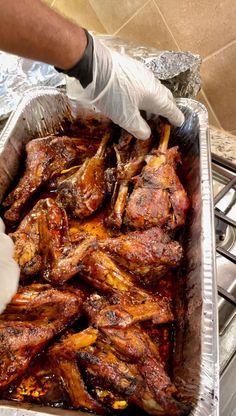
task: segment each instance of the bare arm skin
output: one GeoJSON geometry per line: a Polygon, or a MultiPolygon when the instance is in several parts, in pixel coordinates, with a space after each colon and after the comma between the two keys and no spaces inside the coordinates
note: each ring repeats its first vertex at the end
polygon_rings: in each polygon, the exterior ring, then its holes
{"type": "Polygon", "coordinates": [[[0,0],[1,21],[0,30],[0,49],[15,54],[29,58],[45,62],[66,70],[74,66],[79,61],[83,54],[87,44],[87,39],[84,30],[77,25],[69,21],[52,10],[40,0],[0,0]]]}

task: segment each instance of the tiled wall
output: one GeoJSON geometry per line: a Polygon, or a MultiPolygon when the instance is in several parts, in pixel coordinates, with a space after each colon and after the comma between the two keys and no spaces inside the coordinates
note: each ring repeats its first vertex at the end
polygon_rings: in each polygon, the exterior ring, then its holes
{"type": "Polygon", "coordinates": [[[134,40],[141,44],[154,46],[160,49],[179,50],[188,50],[201,55],[203,59],[202,70],[202,90],[198,98],[208,107],[210,118],[210,123],[217,127],[226,129],[236,135],[236,0],[120,0],[45,0],[55,9],[74,20],[86,28],[100,32],[113,34],[126,39],[134,40]]]}

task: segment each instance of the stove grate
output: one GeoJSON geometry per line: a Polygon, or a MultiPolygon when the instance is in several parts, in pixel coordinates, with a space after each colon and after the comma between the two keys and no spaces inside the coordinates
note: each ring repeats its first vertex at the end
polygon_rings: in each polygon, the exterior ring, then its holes
{"type": "MultiPolygon", "coordinates": [[[[226,227],[226,224],[236,229],[236,221],[226,215],[232,207],[236,202],[236,177],[234,174],[228,181],[228,182],[219,193],[215,196],[214,201],[215,205],[225,196],[230,189],[235,189],[235,192],[231,201],[227,208],[226,208],[224,212],[215,207],[215,216],[216,222],[221,221],[226,227]]],[[[212,162],[216,165],[228,170],[232,174],[236,173],[236,169],[234,165],[227,161],[213,154],[212,158],[212,162]]],[[[218,295],[222,297],[231,304],[236,307],[236,297],[220,286],[218,284],[218,295]]],[[[216,241],[216,249],[217,253],[218,253],[226,258],[236,264],[236,256],[228,250],[220,246],[218,241],[216,241]]]]}

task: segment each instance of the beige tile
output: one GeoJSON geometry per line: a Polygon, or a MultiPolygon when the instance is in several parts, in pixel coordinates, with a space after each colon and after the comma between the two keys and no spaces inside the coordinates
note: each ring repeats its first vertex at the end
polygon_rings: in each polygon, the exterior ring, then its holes
{"type": "Polygon", "coordinates": [[[193,52],[198,53],[204,57],[214,52],[236,38],[236,0],[177,0],[155,0],[157,4],[164,16],[177,42],[182,50],[189,50],[193,52]]]}
{"type": "Polygon", "coordinates": [[[207,100],[204,95],[202,91],[201,90],[195,99],[203,104],[204,104],[208,111],[209,124],[214,126],[218,128],[221,128],[219,121],[214,113],[211,108],[211,107],[207,101],[207,100]]]}
{"type": "Polygon", "coordinates": [[[69,18],[87,29],[96,31],[102,33],[107,33],[104,27],[96,15],[88,0],[56,0],[53,4],[53,8],[65,16],[69,18]]]}
{"type": "Polygon", "coordinates": [[[155,5],[154,1],[151,1],[134,16],[116,35],[122,38],[130,40],[135,41],[140,44],[152,46],[157,48],[161,50],[177,50],[177,47],[167,28],[160,15],[155,5]]]}
{"type": "Polygon", "coordinates": [[[236,92],[236,73],[235,69],[236,57],[236,41],[234,44],[214,55],[202,64],[202,78],[203,88],[210,103],[219,120],[222,127],[226,130],[231,130],[236,129],[236,100],[235,96],[236,92]]]}
{"type": "Polygon", "coordinates": [[[107,29],[108,33],[113,33],[119,29],[137,10],[145,4],[145,0],[89,0],[90,3],[98,17],[103,24],[106,29],[107,29]]]}
{"type": "MultiPolygon", "coordinates": [[[[234,135],[234,136],[236,136],[236,131],[236,129],[232,130],[229,132],[234,135]]],[[[236,141],[236,137],[235,137],[235,139],[236,141]]]]}

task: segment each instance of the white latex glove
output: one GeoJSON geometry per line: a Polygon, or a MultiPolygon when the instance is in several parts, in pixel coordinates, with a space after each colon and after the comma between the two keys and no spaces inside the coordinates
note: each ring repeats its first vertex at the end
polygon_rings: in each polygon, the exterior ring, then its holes
{"type": "Polygon", "coordinates": [[[13,259],[14,251],[14,246],[13,242],[10,237],[5,234],[4,235],[4,231],[5,227],[0,217],[0,314],[4,310],[6,306],[11,300],[17,290],[19,279],[19,268],[17,264],[13,259]]]}
{"type": "Polygon", "coordinates": [[[69,96],[76,99],[85,105],[89,104],[94,106],[114,122],[119,125],[139,139],[147,139],[150,135],[150,129],[148,125],[141,116],[139,110],[143,110],[156,115],[160,115],[168,119],[170,123],[176,126],[181,126],[184,121],[184,115],[177,107],[171,92],[156,79],[151,71],[146,68],[142,63],[123,55],[116,53],[102,45],[96,38],[93,38],[94,43],[93,62],[93,81],[84,89],[78,80],[67,77],[67,91],[69,96]]]}

